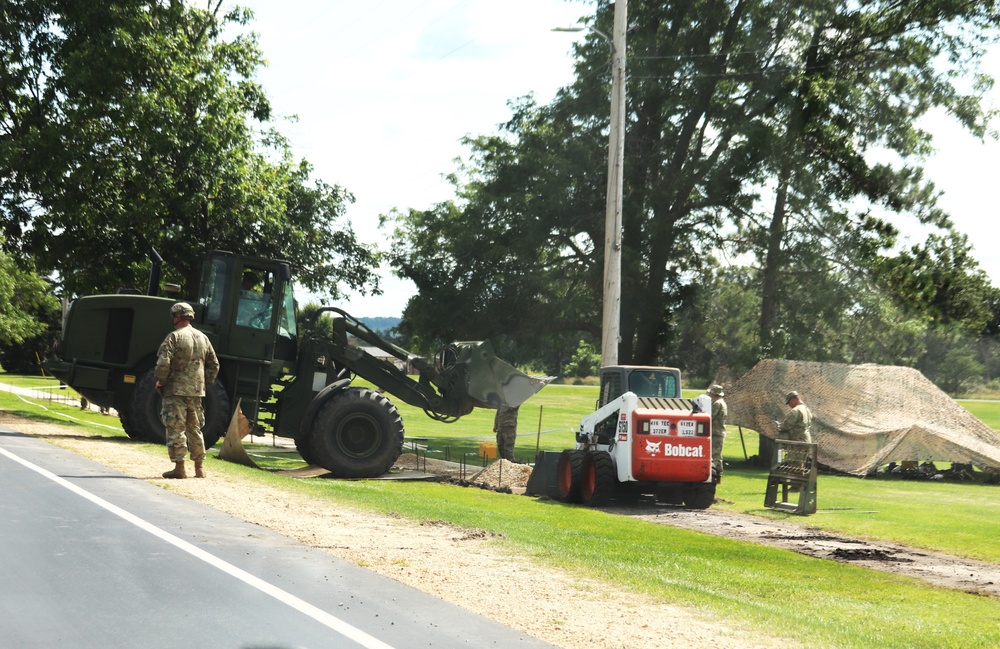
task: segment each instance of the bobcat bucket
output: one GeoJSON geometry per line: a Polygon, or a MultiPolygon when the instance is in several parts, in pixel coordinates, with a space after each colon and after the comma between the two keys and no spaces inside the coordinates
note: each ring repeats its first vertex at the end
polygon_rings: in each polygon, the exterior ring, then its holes
{"type": "Polygon", "coordinates": [[[453,387],[457,387],[464,380],[465,391],[469,398],[480,407],[495,409],[502,405],[518,407],[547,384],[555,377],[532,377],[518,370],[495,355],[492,345],[489,341],[481,342],[454,342],[438,354],[438,363],[444,374],[449,375],[453,387]]]}

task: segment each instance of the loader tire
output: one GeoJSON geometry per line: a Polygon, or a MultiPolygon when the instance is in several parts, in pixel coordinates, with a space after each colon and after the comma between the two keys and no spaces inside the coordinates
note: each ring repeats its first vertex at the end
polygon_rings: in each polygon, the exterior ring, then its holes
{"type": "Polygon", "coordinates": [[[123,430],[130,439],[140,440],[143,439],[142,434],[133,421],[129,409],[119,409],[119,419],[122,426],[123,430]]]}
{"type": "Polygon", "coordinates": [[[301,458],[309,465],[318,466],[317,462],[312,452],[310,445],[310,438],[308,437],[299,436],[294,440],[296,448],[301,458]]]}
{"type": "Polygon", "coordinates": [[[586,454],[582,468],[581,499],[584,504],[590,506],[603,506],[609,502],[617,484],[617,476],[614,462],[609,452],[604,451],[593,451],[586,454]]]}
{"type": "MultiPolygon", "coordinates": [[[[160,412],[162,401],[160,394],[155,390],[156,378],[153,370],[149,370],[141,376],[137,383],[128,417],[135,430],[136,438],[159,444],[166,444],[166,432],[160,417],[160,412]]],[[[202,429],[205,448],[210,449],[225,434],[232,412],[229,411],[229,400],[225,388],[221,382],[217,380],[208,387],[202,403],[205,417],[205,424],[202,429]]]]}
{"type": "Polygon", "coordinates": [[[206,387],[206,394],[203,400],[203,407],[205,418],[205,424],[202,430],[205,449],[210,449],[225,435],[233,414],[227,391],[223,383],[218,380],[206,387]]]}
{"type": "Polygon", "coordinates": [[[557,486],[560,501],[568,503],[581,503],[582,468],[586,453],[582,450],[562,450],[557,467],[557,486]]]}
{"type": "Polygon", "coordinates": [[[159,394],[155,389],[156,379],[153,370],[149,370],[140,376],[136,384],[129,413],[129,417],[136,431],[137,439],[161,444],[165,444],[165,429],[160,418],[160,412],[162,400],[159,394]]]}
{"type": "Polygon", "coordinates": [[[707,509],[714,503],[716,490],[716,485],[713,483],[699,483],[690,485],[686,489],[684,499],[684,507],[688,509],[707,509]]]}
{"type": "Polygon", "coordinates": [[[338,478],[375,478],[387,472],[402,453],[404,429],[401,417],[395,406],[381,393],[365,388],[348,388],[333,395],[320,407],[314,419],[308,442],[309,447],[307,460],[325,468],[338,478]]]}

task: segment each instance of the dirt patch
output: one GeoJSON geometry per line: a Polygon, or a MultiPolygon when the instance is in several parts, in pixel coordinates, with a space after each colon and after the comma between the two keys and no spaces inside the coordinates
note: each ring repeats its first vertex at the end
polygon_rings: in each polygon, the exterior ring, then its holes
{"type": "Polygon", "coordinates": [[[832,557],[838,560],[846,562],[868,560],[866,561],[912,562],[912,559],[896,556],[891,553],[879,548],[836,548],[830,553],[832,557]]]}
{"type": "MultiPolygon", "coordinates": [[[[781,548],[818,558],[828,559],[921,579],[934,585],[986,596],[1000,596],[1000,566],[993,564],[895,544],[848,537],[818,530],[794,521],[775,521],[716,509],[694,510],[648,501],[630,501],[602,509],[611,513],[638,518],[709,534],[781,548]]],[[[477,486],[508,492],[523,493],[531,472],[530,467],[501,460],[471,476],[467,482],[477,486]]],[[[456,469],[451,463],[427,460],[426,470],[453,477],[456,469]]],[[[419,466],[424,460],[412,454],[402,456],[397,464],[402,467],[419,466]]]]}
{"type": "MultiPolygon", "coordinates": [[[[158,458],[125,440],[88,437],[77,429],[24,420],[0,411],[0,424],[39,437],[90,458],[124,474],[140,478],[359,565],[565,649],[620,649],[630,647],[659,648],[705,646],[720,649],[757,649],[802,647],[796,639],[767,637],[758,630],[684,606],[683,602],[666,602],[532,562],[530,558],[512,553],[488,533],[431,520],[417,525],[411,521],[333,505],[290,492],[272,491],[265,497],[248,481],[212,471],[218,460],[207,461],[208,479],[164,480],[159,475],[170,466],[165,454],[158,458]]],[[[503,471],[512,477],[517,469],[508,468],[503,471]]],[[[478,477],[486,481],[491,474],[486,472],[478,477]]]]}
{"type": "Polygon", "coordinates": [[[993,564],[896,544],[837,535],[793,522],[775,521],[716,509],[712,510],[694,511],[650,503],[641,503],[608,508],[611,512],[725,537],[794,551],[805,555],[859,565],[869,568],[921,579],[934,585],[986,596],[1000,596],[1000,566],[993,564]]]}

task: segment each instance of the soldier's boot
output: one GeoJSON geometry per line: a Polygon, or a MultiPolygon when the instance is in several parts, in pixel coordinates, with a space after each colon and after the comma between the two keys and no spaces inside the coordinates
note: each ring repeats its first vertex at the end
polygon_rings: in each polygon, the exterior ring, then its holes
{"type": "Polygon", "coordinates": [[[203,460],[197,460],[194,462],[195,470],[195,476],[198,478],[203,478],[207,477],[207,473],[205,471],[203,467],[203,460]]]}
{"type": "Polygon", "coordinates": [[[172,479],[183,479],[188,478],[185,467],[185,461],[175,461],[175,468],[172,470],[162,474],[163,478],[172,479]]]}

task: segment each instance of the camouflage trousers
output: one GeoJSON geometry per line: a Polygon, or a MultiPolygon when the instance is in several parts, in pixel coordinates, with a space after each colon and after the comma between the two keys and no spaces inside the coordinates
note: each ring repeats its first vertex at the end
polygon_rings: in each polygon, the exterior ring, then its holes
{"type": "Polygon", "coordinates": [[[497,431],[496,436],[499,459],[505,459],[510,461],[514,461],[514,449],[516,437],[516,428],[512,427],[501,426],[497,431]]]}
{"type": "Polygon", "coordinates": [[[726,434],[724,430],[722,432],[718,433],[713,432],[711,440],[712,444],[712,466],[716,471],[718,477],[721,477],[723,472],[723,445],[726,434]]]}
{"type": "Polygon", "coordinates": [[[793,430],[781,431],[779,429],[776,439],[781,440],[786,440],[799,442],[812,443],[810,431],[797,430],[793,430]]]}
{"type": "Polygon", "coordinates": [[[166,442],[170,460],[176,462],[184,461],[189,451],[193,461],[202,461],[206,456],[204,441],[201,430],[205,423],[202,398],[195,396],[171,396],[162,398],[161,419],[166,429],[166,442]]]}

